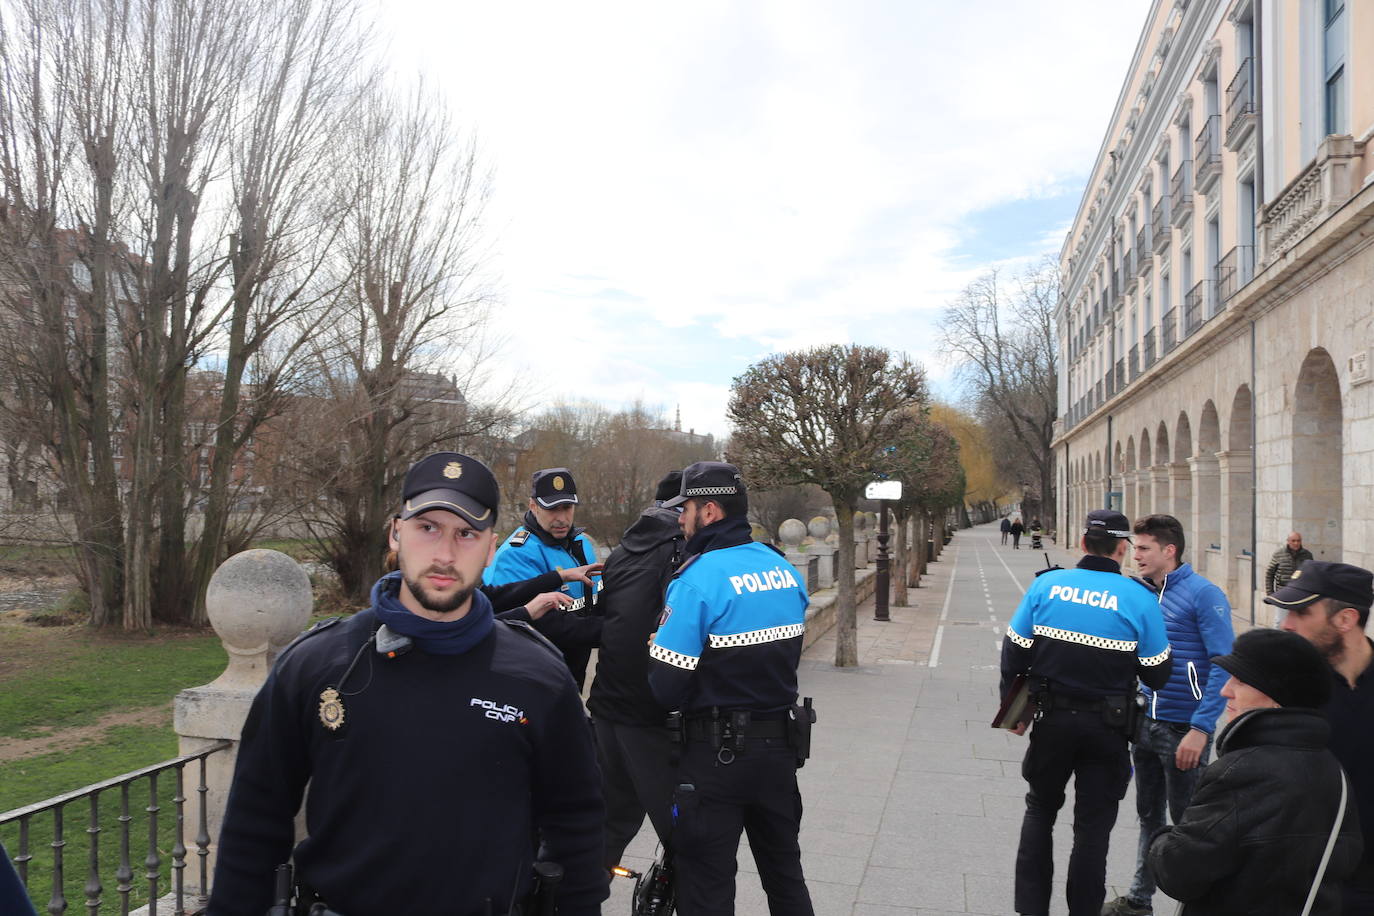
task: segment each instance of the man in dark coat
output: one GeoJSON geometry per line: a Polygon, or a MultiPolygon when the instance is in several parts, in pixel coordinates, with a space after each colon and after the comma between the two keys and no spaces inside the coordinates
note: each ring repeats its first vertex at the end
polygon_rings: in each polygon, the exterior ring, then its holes
{"type": "Polygon", "coordinates": [[[627,845],[637,835],[647,811],[659,839],[666,847],[671,826],[670,807],[675,780],[671,759],[671,738],[665,722],[669,712],[654,700],[648,681],[649,658],[645,648],[662,615],[666,587],[681,558],[682,536],[678,511],[660,507],[663,501],[678,496],[682,472],[674,470],[660,481],[654,501],[626,531],[605,564],[600,605],[604,612],[601,647],[587,705],[593,717],[606,806],[605,863],[608,869],[618,864],[627,845]]]}
{"type": "Polygon", "coordinates": [[[1009,531],[1012,537],[1013,545],[1013,549],[1019,549],[1019,541],[1025,530],[1022,520],[1018,517],[1011,523],[1009,531]]]}
{"type": "Polygon", "coordinates": [[[1008,541],[1008,537],[1011,529],[1011,523],[1009,518],[1004,516],[1001,521],[1000,525],[1001,539],[1001,544],[1006,545],[1008,541]]]}

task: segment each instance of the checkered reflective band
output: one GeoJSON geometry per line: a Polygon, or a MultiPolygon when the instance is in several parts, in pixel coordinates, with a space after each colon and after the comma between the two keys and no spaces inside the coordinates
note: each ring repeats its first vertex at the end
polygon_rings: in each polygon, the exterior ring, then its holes
{"type": "Polygon", "coordinates": [[[753,645],[801,637],[804,633],[804,624],[792,624],[731,635],[709,634],[709,645],[713,648],[723,648],[753,645]]]}
{"type": "Polygon", "coordinates": [[[689,488],[682,494],[689,497],[694,496],[729,495],[734,494],[738,492],[738,488],[734,486],[728,487],[703,487],[689,488]]]}
{"type": "Polygon", "coordinates": [[[699,662],[699,658],[686,655],[667,649],[654,643],[650,648],[650,657],[685,670],[694,670],[699,662]]]}

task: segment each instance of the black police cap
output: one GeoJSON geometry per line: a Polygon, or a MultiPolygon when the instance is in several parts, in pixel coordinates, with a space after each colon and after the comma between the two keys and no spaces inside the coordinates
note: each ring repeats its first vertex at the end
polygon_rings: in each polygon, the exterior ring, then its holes
{"type": "Polygon", "coordinates": [[[728,463],[712,461],[701,461],[692,464],[683,470],[679,495],[662,503],[664,508],[673,508],[681,505],[691,498],[698,497],[724,496],[744,494],[746,490],[737,467],[728,463]]]}
{"type": "Polygon", "coordinates": [[[1368,610],[1374,602],[1374,572],[1348,564],[1328,561],[1306,560],[1286,585],[1264,599],[1266,603],[1287,609],[1304,607],[1320,598],[1331,598],[1348,607],[1368,610]]]}
{"type": "Polygon", "coordinates": [[[438,452],[415,462],[408,470],[403,483],[403,505],[400,517],[404,520],[431,509],[442,509],[459,515],[473,527],[483,531],[495,524],[499,502],[499,487],[493,474],[483,463],[474,458],[454,452],[438,452]]]}
{"type": "Polygon", "coordinates": [[[550,468],[536,471],[532,478],[531,496],[541,507],[550,508],[564,504],[578,504],[576,485],[568,468],[550,468]]]}
{"type": "Polygon", "coordinates": [[[656,502],[661,503],[674,498],[680,493],[682,474],[681,470],[672,470],[658,482],[654,498],[656,502]]]}
{"type": "Polygon", "coordinates": [[[1131,535],[1130,524],[1126,516],[1122,513],[1107,509],[1093,509],[1086,516],[1084,534],[1092,533],[1105,534],[1121,539],[1129,539],[1131,535]]]}

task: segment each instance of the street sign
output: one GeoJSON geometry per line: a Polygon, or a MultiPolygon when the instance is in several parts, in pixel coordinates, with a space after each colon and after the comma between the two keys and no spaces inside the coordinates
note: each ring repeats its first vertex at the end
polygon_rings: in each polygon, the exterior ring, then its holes
{"type": "Polygon", "coordinates": [[[881,500],[900,500],[902,496],[902,482],[898,480],[881,480],[868,483],[865,490],[865,498],[881,500]]]}

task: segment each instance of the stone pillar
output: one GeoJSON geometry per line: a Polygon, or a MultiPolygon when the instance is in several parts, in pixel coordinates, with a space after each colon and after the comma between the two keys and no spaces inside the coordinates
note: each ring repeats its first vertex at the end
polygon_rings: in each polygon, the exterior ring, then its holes
{"type": "Polygon", "coordinates": [[[822,589],[834,586],[836,548],[831,542],[832,538],[831,523],[829,519],[823,516],[817,516],[808,523],[808,530],[815,543],[809,549],[815,554],[817,562],[817,585],[822,589]]]}
{"type": "Polygon", "coordinates": [[[1221,515],[1219,462],[1214,454],[1191,457],[1187,459],[1191,474],[1191,486],[1193,507],[1191,525],[1191,540],[1195,547],[1193,555],[1196,570],[1214,582],[1225,582],[1226,574],[1223,568],[1212,568],[1220,555],[1222,522],[1221,515]]]}
{"type": "Polygon", "coordinates": [[[801,543],[808,531],[806,524],[796,519],[787,519],[779,526],[779,542],[782,547],[786,560],[802,575],[802,582],[808,594],[814,593],[817,589],[816,557],[803,553],[801,543]]]}
{"type": "Polygon", "coordinates": [[[1196,529],[1193,525],[1192,470],[1185,461],[1167,465],[1170,484],[1170,496],[1171,514],[1179,520],[1185,531],[1185,539],[1189,551],[1196,557],[1198,540],[1195,535],[1196,529]]]}
{"type": "Polygon", "coordinates": [[[1172,507],[1169,471],[1167,464],[1157,464],[1148,469],[1151,482],[1152,498],[1151,514],[1172,514],[1172,507]]]}
{"type": "MultiPolygon", "coordinates": [[[[1251,584],[1249,571],[1253,561],[1244,563],[1251,548],[1251,502],[1253,487],[1252,453],[1249,449],[1217,452],[1222,516],[1221,541],[1227,569],[1226,579],[1223,585],[1234,609],[1248,609],[1251,584]]],[[[1264,582],[1258,581],[1256,587],[1262,589],[1264,582]]]]}
{"type": "Polygon", "coordinates": [[[1133,469],[1124,471],[1121,475],[1123,496],[1122,509],[1123,513],[1133,522],[1139,513],[1137,493],[1139,474],[1133,469]]]}
{"type": "MultiPolygon", "coordinates": [[[[174,701],[174,728],[179,737],[179,754],[195,753],[223,739],[234,743],[230,748],[210,755],[206,760],[207,820],[211,842],[208,869],[213,876],[216,847],[237,755],[238,743],[252,701],[266,678],[279,651],[306,627],[314,603],[309,578],[304,569],[287,555],[273,550],[253,549],[229,557],[212,576],[205,595],[208,616],[230,657],[225,671],[212,684],[183,690],[174,701]]],[[[195,793],[188,790],[188,835],[192,832],[195,793]]],[[[188,889],[198,879],[199,869],[192,863],[185,876],[188,889]]]]}
{"type": "Polygon", "coordinates": [[[854,516],[855,569],[867,568],[868,564],[867,546],[868,534],[866,530],[868,521],[865,513],[855,511],[854,516]]]}

